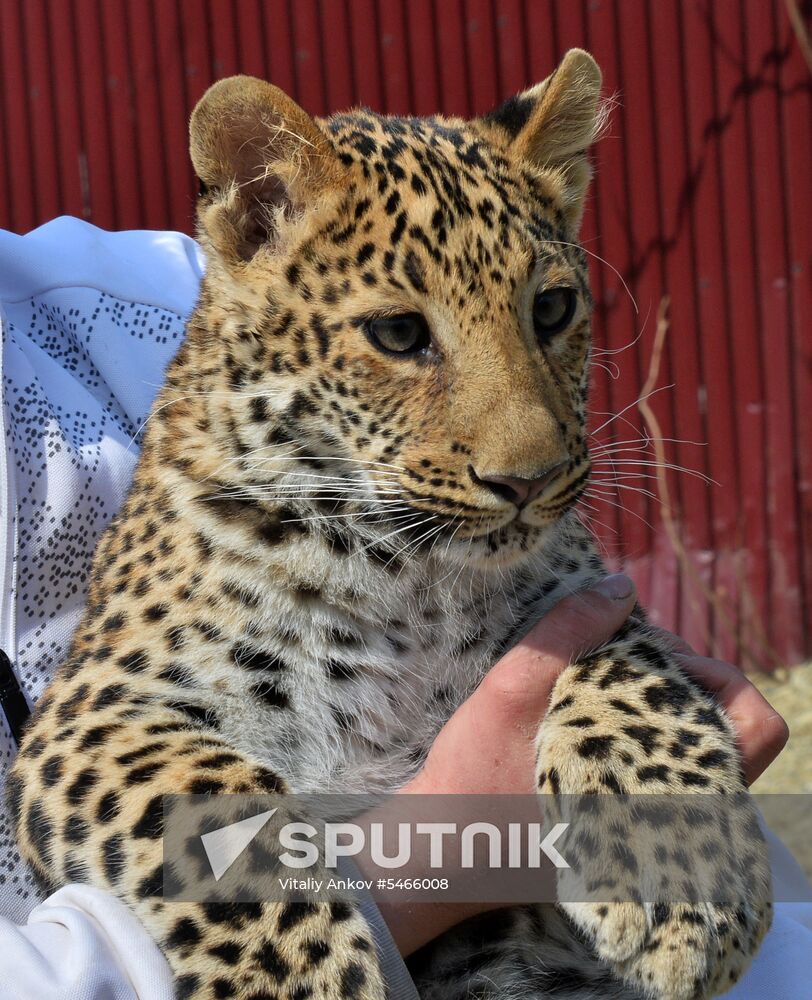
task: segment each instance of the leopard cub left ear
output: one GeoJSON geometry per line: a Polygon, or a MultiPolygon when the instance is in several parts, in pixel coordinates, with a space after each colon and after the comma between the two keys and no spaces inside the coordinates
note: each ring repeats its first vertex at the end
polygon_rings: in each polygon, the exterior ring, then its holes
{"type": "Polygon", "coordinates": [[[484,117],[483,122],[507,132],[510,138],[510,151],[514,157],[541,169],[554,171],[559,174],[562,184],[562,209],[573,231],[577,231],[582,217],[585,196],[591,176],[591,170],[586,153],[601,131],[606,117],[600,98],[602,74],[593,57],[582,49],[571,49],[565,55],[553,74],[541,83],[511,98],[484,117]]]}
{"type": "Polygon", "coordinates": [[[190,153],[200,184],[202,197],[197,209],[201,234],[226,263],[237,267],[250,261],[263,248],[275,246],[281,221],[303,213],[329,191],[342,187],[343,173],[332,143],[311,117],[279,88],[253,77],[235,76],[216,82],[199,100],[190,120],[190,153]]]}

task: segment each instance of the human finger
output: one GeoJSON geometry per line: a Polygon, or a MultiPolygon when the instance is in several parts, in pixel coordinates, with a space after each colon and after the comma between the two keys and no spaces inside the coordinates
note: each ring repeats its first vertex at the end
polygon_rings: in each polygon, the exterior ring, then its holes
{"type": "Polygon", "coordinates": [[[785,746],[789,737],[789,729],[786,722],[740,669],[723,661],[698,656],[680,657],[680,662],[685,671],[722,704],[736,731],[747,783],[752,784],[774,760],[785,746]]]}

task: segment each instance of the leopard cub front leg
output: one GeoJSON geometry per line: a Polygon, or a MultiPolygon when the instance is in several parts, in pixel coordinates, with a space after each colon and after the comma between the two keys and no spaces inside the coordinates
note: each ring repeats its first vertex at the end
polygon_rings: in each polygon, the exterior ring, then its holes
{"type": "Polygon", "coordinates": [[[770,874],[765,845],[746,787],[732,729],[718,706],[681,673],[673,653],[645,625],[632,621],[622,638],[568,668],[559,679],[538,739],[537,774],[539,791],[555,797],[545,812],[566,819],[562,812],[582,812],[587,800],[567,796],[621,795],[613,800],[597,799],[590,807],[593,823],[573,823],[570,845],[575,861],[559,880],[560,905],[580,935],[590,942],[598,958],[637,993],[659,1000],[697,1000],[723,993],[742,976],[769,927],[772,915],[770,874]]]}
{"type": "Polygon", "coordinates": [[[171,884],[181,891],[202,856],[196,835],[187,842],[186,855],[164,864],[164,796],[231,797],[285,793],[283,779],[245,757],[210,728],[189,721],[188,705],[150,703],[146,716],[144,700],[121,684],[92,687],[92,679],[81,671],[72,679],[69,664],[56,678],[32,719],[7,783],[21,851],[43,883],[54,888],[73,880],[107,890],[129,905],[164,953],[174,976],[177,1000],[301,1000],[316,996],[330,1000],[384,1000],[385,990],[369,928],[359,910],[351,901],[314,902],[302,901],[235,902],[212,894],[208,901],[188,901],[178,892],[163,893],[171,884]]]}

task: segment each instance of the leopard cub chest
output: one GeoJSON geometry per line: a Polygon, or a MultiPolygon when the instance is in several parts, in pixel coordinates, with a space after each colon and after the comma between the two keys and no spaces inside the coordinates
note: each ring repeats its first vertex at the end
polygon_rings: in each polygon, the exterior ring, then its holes
{"type": "MultiPolygon", "coordinates": [[[[219,600],[218,635],[181,653],[199,672],[204,658],[209,662],[209,685],[196,693],[216,714],[222,735],[278,773],[296,790],[372,791],[397,788],[416,772],[439,729],[473,690],[501,653],[553,602],[596,572],[595,562],[579,564],[579,571],[549,578],[541,561],[506,585],[504,579],[483,588],[481,580],[437,558],[420,556],[391,565],[395,555],[367,551],[360,542],[351,553],[337,551],[315,524],[289,545],[276,570],[285,574],[285,588],[268,585],[266,568],[254,572],[241,566],[239,588],[231,584],[231,574],[208,584],[219,600]]],[[[554,557],[557,566],[568,549],[563,542],[554,557]]]]}

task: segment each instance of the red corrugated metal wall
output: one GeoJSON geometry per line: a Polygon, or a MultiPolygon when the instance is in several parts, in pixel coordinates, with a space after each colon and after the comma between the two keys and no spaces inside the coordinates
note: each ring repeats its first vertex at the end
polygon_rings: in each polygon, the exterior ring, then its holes
{"type": "MultiPolygon", "coordinates": [[[[599,433],[601,440],[621,442],[638,438],[644,425],[635,402],[646,379],[662,300],[669,299],[668,333],[657,385],[666,387],[650,400],[664,438],[705,444],[667,443],[667,461],[713,477],[718,487],[686,474],[668,476],[672,515],[663,520],[659,502],[632,487],[661,492],[656,479],[624,479],[600,500],[599,530],[610,552],[623,555],[657,616],[697,645],[741,662],[788,663],[809,654],[812,559],[812,78],[789,14],[808,33],[811,4],[765,0],[198,0],[0,0],[0,224],[21,232],[64,212],[109,228],[191,228],[194,184],[186,153],[186,121],[195,101],[213,79],[240,71],[270,78],[317,115],[359,102],[389,112],[474,114],[547,74],[568,46],[589,47],[604,69],[607,92],[619,95],[611,132],[596,153],[597,177],[583,237],[593,257],[597,342],[600,353],[593,402],[596,428],[612,413],[625,413],[599,433]]],[[[617,464],[622,475],[656,470],[617,464]]],[[[617,462],[640,457],[623,451],[617,462]]]]}

